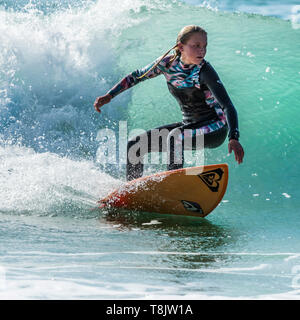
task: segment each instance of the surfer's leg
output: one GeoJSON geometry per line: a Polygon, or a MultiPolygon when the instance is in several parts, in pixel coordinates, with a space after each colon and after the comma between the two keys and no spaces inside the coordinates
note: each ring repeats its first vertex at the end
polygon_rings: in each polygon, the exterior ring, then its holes
{"type": "Polygon", "coordinates": [[[204,137],[204,147],[207,148],[216,148],[223,144],[227,136],[228,132],[228,126],[226,125],[221,128],[211,132],[205,134],[204,137]]]}
{"type": "Polygon", "coordinates": [[[173,170],[182,168],[184,164],[184,150],[199,150],[199,148],[214,148],[218,147],[223,144],[226,138],[228,131],[228,125],[223,125],[222,127],[218,127],[213,123],[209,125],[203,126],[203,123],[195,123],[191,124],[186,124],[172,130],[169,135],[167,140],[168,150],[168,170],[173,170]],[[187,139],[192,139],[188,145],[186,142],[187,139]],[[198,139],[198,135],[202,135],[203,141],[202,139],[198,139]],[[186,130],[191,131],[187,134],[186,130]],[[187,145],[192,148],[187,148],[187,145]]]}
{"type": "MultiPolygon", "coordinates": [[[[127,158],[126,173],[126,177],[127,181],[133,180],[138,178],[142,176],[143,174],[143,166],[142,159],[145,153],[146,152],[141,151],[141,146],[145,147],[143,141],[148,140],[150,135],[151,130],[145,133],[135,137],[128,141],[127,146],[127,158]],[[139,144],[138,146],[136,145],[139,144]]],[[[147,149],[149,147],[147,146],[146,146],[147,149]]]]}
{"type": "Polygon", "coordinates": [[[183,148],[184,146],[183,141],[184,125],[182,125],[178,127],[171,130],[167,138],[167,157],[168,159],[167,170],[173,170],[182,168],[184,163],[184,152],[183,148]]]}
{"type": "Polygon", "coordinates": [[[127,158],[126,177],[128,181],[139,178],[143,175],[143,159],[144,155],[150,152],[161,152],[166,150],[166,140],[169,132],[173,129],[183,124],[179,122],[157,127],[159,128],[152,129],[142,134],[135,137],[128,141],[127,148],[127,158]],[[166,132],[168,134],[163,134],[166,132]]]}

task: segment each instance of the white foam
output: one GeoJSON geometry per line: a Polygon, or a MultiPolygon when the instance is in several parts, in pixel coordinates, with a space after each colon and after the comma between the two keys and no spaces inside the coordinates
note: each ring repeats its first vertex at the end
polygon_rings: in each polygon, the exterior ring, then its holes
{"type": "Polygon", "coordinates": [[[3,212],[14,212],[18,213],[27,212],[34,212],[37,214],[51,214],[56,207],[58,212],[63,208],[67,209],[67,203],[76,204],[83,208],[88,208],[95,207],[99,199],[105,196],[122,182],[115,179],[97,169],[91,161],[84,160],[76,161],[50,153],[37,153],[29,148],[14,146],[7,146],[5,147],[0,147],[0,210],[3,212]]]}
{"type": "Polygon", "coordinates": [[[224,294],[213,294],[201,292],[196,288],[190,286],[187,293],[184,286],[162,285],[134,283],[126,282],[115,285],[109,282],[84,279],[78,280],[72,277],[61,279],[54,277],[50,277],[47,279],[37,279],[31,276],[27,276],[22,279],[7,279],[3,290],[0,290],[0,299],[64,299],[68,296],[68,299],[100,299],[104,300],[109,299],[145,299],[149,300],[154,299],[194,300],[205,299],[242,299],[299,299],[300,294],[300,290],[294,290],[277,294],[255,295],[239,295],[231,296],[224,294]]]}
{"type": "Polygon", "coordinates": [[[146,223],[142,223],[142,225],[154,225],[161,224],[163,223],[157,220],[151,220],[150,222],[146,223]]]}
{"type": "Polygon", "coordinates": [[[1,71],[0,84],[0,117],[2,128],[0,132],[3,140],[34,147],[39,152],[49,151],[61,154],[79,154],[80,156],[95,152],[97,145],[95,138],[99,129],[99,123],[104,122],[106,113],[113,120],[117,120],[120,113],[114,110],[115,101],[111,103],[112,107],[103,111],[102,115],[96,117],[93,107],[94,100],[97,96],[105,93],[117,79],[113,79],[112,66],[116,66],[112,40],[119,36],[123,30],[137,24],[142,20],[133,16],[131,12],[138,12],[142,5],[141,0],[115,0],[113,7],[110,0],[102,0],[95,3],[90,2],[88,7],[59,10],[46,14],[42,13],[33,6],[29,6],[26,10],[6,10],[0,7],[0,67],[1,71]]]}
{"type": "MultiPolygon", "coordinates": [[[[90,266],[86,259],[73,261],[74,256],[94,256],[131,254],[146,255],[157,254],[168,255],[205,255],[209,256],[222,255],[249,255],[266,257],[271,256],[287,257],[287,259],[298,256],[300,254],[287,252],[232,252],[198,252],[163,252],[155,251],[99,252],[61,253],[37,251],[26,252],[18,251],[7,252],[7,257],[12,258],[16,255],[43,257],[48,256],[70,256],[72,260],[62,264],[61,261],[55,259],[49,264],[28,265],[6,266],[4,287],[0,288],[0,298],[9,299],[64,299],[67,295],[69,299],[169,299],[255,299],[295,299],[299,297],[300,290],[296,290],[274,294],[243,295],[238,293],[234,296],[227,295],[226,293],[214,294],[209,289],[200,291],[197,283],[190,284],[186,283],[173,285],[169,283],[158,284],[130,282],[111,283],[108,278],[105,282],[102,278],[93,279],[77,277],[80,272],[86,272],[90,266]],[[39,276],[41,272],[43,279],[39,276]]],[[[114,261],[98,260],[93,262],[93,266],[100,272],[105,269],[119,273],[121,269],[137,270],[152,270],[168,274],[175,272],[213,274],[248,277],[265,277],[274,278],[273,264],[264,263],[245,266],[198,268],[169,267],[150,265],[124,265],[114,261]]],[[[291,275],[276,273],[276,279],[291,279],[291,275]]]]}
{"type": "MultiPolygon", "coordinates": [[[[152,267],[140,266],[122,266],[119,268],[124,269],[143,269],[147,270],[148,269],[155,270],[176,271],[180,271],[196,273],[206,273],[237,274],[245,274],[244,271],[253,271],[265,269],[270,265],[267,264],[261,264],[256,266],[250,267],[246,267],[224,268],[201,268],[197,269],[183,268],[178,268],[160,267],[156,267],[150,266],[152,267]]],[[[249,275],[249,273],[246,274],[249,275]]],[[[254,275],[257,276],[257,274],[254,275]]]]}
{"type": "Polygon", "coordinates": [[[291,198],[291,195],[290,195],[286,193],[282,193],[282,195],[286,198],[291,198]]]}

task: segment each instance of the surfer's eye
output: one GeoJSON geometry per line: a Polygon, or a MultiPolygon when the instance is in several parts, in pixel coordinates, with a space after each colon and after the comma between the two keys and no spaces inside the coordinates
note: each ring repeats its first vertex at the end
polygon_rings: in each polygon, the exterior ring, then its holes
{"type": "Polygon", "coordinates": [[[188,45],[193,49],[201,49],[206,50],[206,46],[207,45],[203,46],[199,44],[194,44],[192,45],[188,45]]]}

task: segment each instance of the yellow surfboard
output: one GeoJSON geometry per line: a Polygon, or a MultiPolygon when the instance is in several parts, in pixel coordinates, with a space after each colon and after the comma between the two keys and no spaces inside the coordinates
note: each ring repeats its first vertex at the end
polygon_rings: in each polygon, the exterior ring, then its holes
{"type": "Polygon", "coordinates": [[[163,172],[133,180],[126,183],[114,191],[105,198],[99,201],[101,208],[121,208],[140,211],[191,216],[204,217],[214,210],[224,196],[228,182],[228,168],[227,164],[217,164],[197,167],[193,167],[163,172]]]}

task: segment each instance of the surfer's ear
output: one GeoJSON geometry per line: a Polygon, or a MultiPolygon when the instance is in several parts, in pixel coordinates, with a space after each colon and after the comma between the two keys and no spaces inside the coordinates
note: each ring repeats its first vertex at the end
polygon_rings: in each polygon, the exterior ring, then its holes
{"type": "Polygon", "coordinates": [[[183,50],[183,43],[179,42],[178,41],[177,47],[178,51],[182,52],[183,50]]]}

